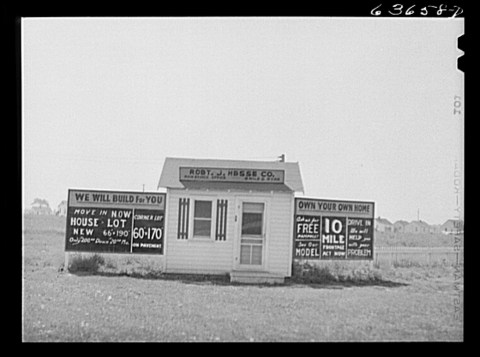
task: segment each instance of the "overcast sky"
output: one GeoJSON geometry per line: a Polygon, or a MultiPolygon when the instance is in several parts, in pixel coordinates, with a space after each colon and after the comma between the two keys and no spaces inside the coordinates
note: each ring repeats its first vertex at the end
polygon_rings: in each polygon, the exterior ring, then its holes
{"type": "Polygon", "coordinates": [[[462,53],[456,46],[457,37],[463,34],[463,19],[441,18],[167,18],[23,18],[22,22],[23,138],[23,201],[27,208],[36,197],[47,199],[53,208],[66,198],[68,188],[121,190],[156,191],[165,157],[274,160],[284,152],[288,161],[300,162],[306,197],[376,201],[376,214],[393,220],[415,220],[419,209],[421,218],[429,223],[441,223],[456,215],[455,162],[462,163],[463,117],[453,114],[455,94],[463,97],[463,74],[456,69],[456,60],[462,53]]]}

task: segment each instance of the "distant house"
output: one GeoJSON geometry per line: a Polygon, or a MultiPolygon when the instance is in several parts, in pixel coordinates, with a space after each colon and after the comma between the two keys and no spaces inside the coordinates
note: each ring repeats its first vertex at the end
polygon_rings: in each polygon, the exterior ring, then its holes
{"type": "Polygon", "coordinates": [[[66,216],[67,210],[67,202],[68,201],[64,200],[62,201],[61,201],[56,210],[55,213],[58,216],[66,216]]]}
{"type": "Polygon", "coordinates": [[[375,219],[374,226],[375,230],[381,232],[392,232],[394,231],[394,227],[392,223],[387,219],[385,218],[378,217],[375,219]]]}
{"type": "Polygon", "coordinates": [[[35,199],[33,203],[32,202],[31,207],[27,212],[28,214],[39,215],[51,215],[52,211],[47,201],[45,200],[39,199],[35,199]]]}
{"type": "Polygon", "coordinates": [[[442,232],[442,225],[436,224],[434,225],[430,225],[430,233],[433,234],[438,234],[442,232]]]}
{"type": "Polygon", "coordinates": [[[458,220],[450,219],[441,225],[441,232],[444,234],[459,234],[463,233],[464,229],[464,224],[463,220],[458,220]]]}
{"type": "Polygon", "coordinates": [[[421,220],[411,221],[407,226],[406,224],[405,229],[404,228],[405,233],[412,233],[416,234],[423,233],[430,233],[430,225],[427,223],[421,220]]]}
{"type": "Polygon", "coordinates": [[[405,232],[405,228],[409,223],[406,221],[402,220],[398,220],[393,224],[394,228],[394,232],[404,233],[405,232]]]}

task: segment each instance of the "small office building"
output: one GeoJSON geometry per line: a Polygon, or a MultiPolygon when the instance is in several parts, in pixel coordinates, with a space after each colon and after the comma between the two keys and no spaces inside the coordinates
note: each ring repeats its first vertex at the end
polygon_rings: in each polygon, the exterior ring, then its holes
{"type": "Polygon", "coordinates": [[[166,158],[157,188],[166,188],[166,207],[164,268],[166,272],[179,273],[229,274],[232,281],[245,282],[283,282],[284,278],[291,276],[293,243],[292,239],[295,198],[295,192],[303,192],[303,184],[298,163],[280,162],[171,158],[166,158]]]}

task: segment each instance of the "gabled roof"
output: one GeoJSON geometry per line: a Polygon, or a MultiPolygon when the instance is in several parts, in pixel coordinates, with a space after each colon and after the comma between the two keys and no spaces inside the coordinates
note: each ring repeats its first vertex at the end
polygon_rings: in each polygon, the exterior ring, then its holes
{"type": "Polygon", "coordinates": [[[385,224],[388,225],[392,225],[392,224],[388,219],[384,218],[382,218],[378,217],[377,219],[376,217],[376,221],[379,223],[385,224]]]}
{"type": "Polygon", "coordinates": [[[163,187],[167,188],[190,189],[229,189],[267,191],[290,191],[303,192],[304,190],[299,165],[298,163],[288,162],[260,161],[232,160],[208,159],[176,158],[166,157],[157,188],[163,187]],[[180,167],[200,167],[213,168],[236,169],[253,169],[276,170],[284,170],[285,174],[283,183],[264,183],[242,182],[214,182],[180,181],[180,167]]]}
{"type": "Polygon", "coordinates": [[[408,222],[404,220],[399,220],[395,222],[394,225],[402,225],[404,226],[408,224],[408,222]]]}
{"type": "Polygon", "coordinates": [[[411,221],[410,224],[413,224],[423,226],[428,226],[430,225],[426,222],[421,220],[413,220],[415,221],[411,221]]]}
{"type": "Polygon", "coordinates": [[[462,226],[464,224],[463,220],[453,219],[449,219],[445,221],[442,225],[442,226],[453,225],[455,224],[458,225],[462,226]]]}

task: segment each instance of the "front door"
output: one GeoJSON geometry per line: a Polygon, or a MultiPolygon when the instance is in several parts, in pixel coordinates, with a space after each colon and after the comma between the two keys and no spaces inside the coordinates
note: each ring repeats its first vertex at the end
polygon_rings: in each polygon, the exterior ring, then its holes
{"type": "Polygon", "coordinates": [[[239,268],[244,269],[250,269],[255,270],[262,269],[264,265],[265,243],[265,202],[241,201],[240,204],[239,220],[240,238],[239,263],[239,268]]]}

